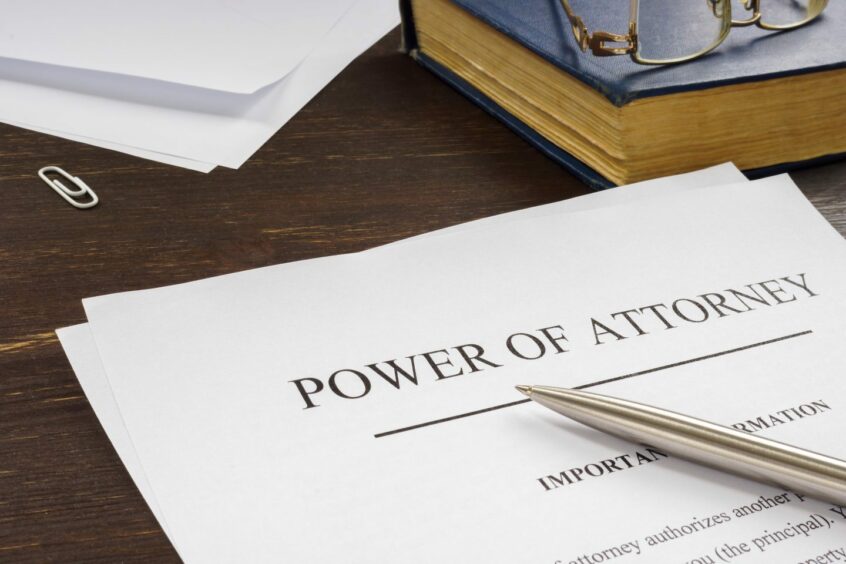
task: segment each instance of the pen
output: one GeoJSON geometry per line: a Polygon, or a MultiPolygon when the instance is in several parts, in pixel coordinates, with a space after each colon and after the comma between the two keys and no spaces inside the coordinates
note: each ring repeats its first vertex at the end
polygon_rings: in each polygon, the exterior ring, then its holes
{"type": "Polygon", "coordinates": [[[846,461],[841,460],[682,414],[635,402],[583,391],[545,386],[515,386],[519,391],[538,403],[578,422],[607,433],[655,448],[669,454],[731,473],[781,487],[825,501],[846,505],[846,461]]]}

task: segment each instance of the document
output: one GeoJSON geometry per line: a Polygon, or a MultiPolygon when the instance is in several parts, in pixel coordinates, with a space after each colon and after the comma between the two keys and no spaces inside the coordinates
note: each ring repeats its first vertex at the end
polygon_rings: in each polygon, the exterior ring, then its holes
{"type": "Polygon", "coordinates": [[[214,169],[216,165],[147,150],[96,139],[76,135],[12,121],[6,121],[9,125],[51,135],[69,140],[123,153],[134,156],[203,173],[207,173],[214,169]]]}
{"type": "MultiPolygon", "coordinates": [[[[94,339],[87,323],[60,329],[57,334],[83,390],[116,451],[152,512],[178,551],[179,547],[177,539],[169,532],[166,521],[147,479],[121,415],[99,357],[94,339]]],[[[584,196],[498,215],[454,226],[393,243],[397,245],[423,238],[505,223],[509,221],[556,214],[560,217],[567,213],[621,204],[651,197],[663,191],[672,190],[676,192],[723,184],[728,184],[747,181],[744,176],[731,162],[699,171],[641,182],[611,190],[591,193],[584,196]]]]}
{"type": "MultiPolygon", "coordinates": [[[[113,148],[131,147],[148,151],[147,156],[153,158],[158,154],[174,156],[191,161],[238,168],[313,97],[354,59],[399,23],[397,3],[393,0],[356,0],[299,64],[282,78],[250,94],[243,94],[133,76],[12,59],[0,59],[0,120],[59,132],[65,135],[111,142],[113,148]]],[[[270,18],[263,22],[271,31],[283,33],[291,23],[270,18]]],[[[253,3],[272,6],[272,2],[253,3]]],[[[319,5],[315,3],[298,3],[304,5],[319,5]]]]}
{"type": "Polygon", "coordinates": [[[506,213],[456,225],[401,240],[385,245],[381,248],[400,245],[425,238],[447,234],[453,234],[481,227],[489,227],[520,219],[528,219],[536,217],[596,209],[604,207],[619,206],[653,197],[669,191],[676,193],[712,186],[747,182],[745,175],[732,163],[725,163],[701,170],[643,181],[611,189],[598,191],[574,198],[506,213]]]}
{"type": "Polygon", "coordinates": [[[86,323],[74,326],[58,329],[57,334],[83,390],[122,462],[156,518],[174,545],[176,540],[170,537],[165,519],[153,494],[122,418],[105,373],[89,328],[86,323]]]}
{"type": "Polygon", "coordinates": [[[794,562],[843,551],[844,509],[694,465],[581,427],[526,401],[512,389],[515,384],[594,385],[598,391],[659,405],[842,457],[846,452],[832,431],[843,427],[842,289],[846,280],[843,241],[785,176],[764,181],[663,194],[618,206],[497,223],[359,254],[304,261],[155,290],[95,298],[85,302],[91,330],[120,413],[168,529],[186,561],[346,561],[635,562],[794,562]]]}
{"type": "Polygon", "coordinates": [[[21,2],[0,0],[0,53],[10,59],[142,78],[235,93],[249,94],[287,75],[308,55],[349,8],[354,0],[322,0],[318,2],[302,2],[295,0],[179,0],[148,0],[142,3],[121,3],[103,0],[21,2]]]}

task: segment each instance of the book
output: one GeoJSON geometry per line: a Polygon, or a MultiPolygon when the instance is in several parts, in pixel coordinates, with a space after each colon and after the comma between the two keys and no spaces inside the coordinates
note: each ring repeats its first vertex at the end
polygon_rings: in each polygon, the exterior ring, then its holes
{"type": "MultiPolygon", "coordinates": [[[[590,185],[599,188],[684,172],[731,160],[754,177],[808,164],[837,159],[846,155],[846,41],[840,41],[846,25],[846,2],[834,1],[816,21],[794,30],[778,33],[753,27],[733,28],[725,42],[713,52],[697,60],[678,65],[650,66],[635,64],[628,56],[600,57],[579,50],[559,0],[401,0],[404,48],[412,57],[590,185]]],[[[577,0],[572,3],[590,29],[626,33],[629,3],[617,0],[577,0]]]]}

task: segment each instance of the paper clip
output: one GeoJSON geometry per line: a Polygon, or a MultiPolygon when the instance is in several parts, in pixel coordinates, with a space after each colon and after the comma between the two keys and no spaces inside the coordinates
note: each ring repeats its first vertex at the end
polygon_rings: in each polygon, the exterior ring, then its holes
{"type": "Polygon", "coordinates": [[[99,201],[98,197],[94,191],[81,179],[71,175],[58,166],[46,166],[38,171],[39,177],[53,189],[57,193],[70,204],[79,209],[84,209],[91,208],[97,205],[99,201]],[[66,186],[57,179],[50,179],[47,175],[48,172],[55,172],[71,182],[78,188],[76,189],[70,188],[66,186]],[[92,201],[85,202],[81,202],[77,199],[88,194],[92,201]]]}

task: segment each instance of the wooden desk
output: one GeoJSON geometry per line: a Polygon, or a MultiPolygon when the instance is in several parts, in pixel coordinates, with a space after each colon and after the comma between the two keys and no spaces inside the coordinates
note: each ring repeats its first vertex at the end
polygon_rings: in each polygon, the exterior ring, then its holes
{"type": "MultiPolygon", "coordinates": [[[[7,126],[0,126],[0,218],[0,552],[0,561],[175,561],[179,560],[118,459],[81,390],[52,330],[86,320],[79,300],[89,296],[177,283],[254,267],[364,249],[448,225],[575,196],[587,191],[577,180],[398,51],[399,36],[396,30],[352,64],[238,171],[222,169],[203,175],[7,126]],[[101,197],[100,207],[79,212],[66,204],[35,175],[38,169],[49,164],[57,164],[86,180],[101,197]]],[[[795,172],[794,178],[830,221],[846,233],[846,163],[795,172]]]]}

